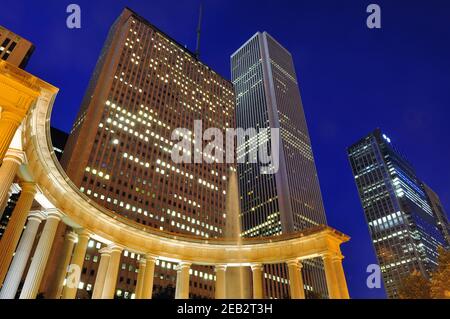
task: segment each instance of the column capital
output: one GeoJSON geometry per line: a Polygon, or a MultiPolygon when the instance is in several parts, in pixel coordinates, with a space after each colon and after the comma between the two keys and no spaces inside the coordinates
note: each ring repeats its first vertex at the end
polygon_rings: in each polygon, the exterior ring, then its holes
{"type": "Polygon", "coordinates": [[[28,215],[28,220],[35,220],[41,222],[46,219],[46,217],[44,213],[38,210],[34,210],[36,211],[30,211],[28,215]]]}
{"type": "Polygon", "coordinates": [[[289,260],[286,262],[288,266],[295,266],[301,269],[303,266],[301,261],[298,258],[296,259],[289,260]]]}
{"type": "Polygon", "coordinates": [[[105,255],[110,255],[111,253],[111,249],[107,246],[105,247],[104,247],[98,250],[99,252],[102,256],[105,255]]]}
{"type": "Polygon", "coordinates": [[[76,229],[75,232],[78,236],[78,238],[84,238],[89,239],[92,235],[92,233],[85,229],[81,228],[80,229],[76,229]]]}
{"type": "Polygon", "coordinates": [[[107,246],[107,247],[110,251],[111,253],[116,252],[122,253],[122,251],[126,248],[122,246],[114,243],[107,246]]]}
{"type": "Polygon", "coordinates": [[[143,266],[145,267],[147,262],[147,260],[144,256],[140,256],[142,257],[140,258],[138,263],[140,267],[143,266]]]}
{"type": "Polygon", "coordinates": [[[178,270],[187,269],[185,268],[189,269],[191,267],[192,263],[183,261],[179,262],[179,263],[176,268],[178,270]]]}
{"type": "Polygon", "coordinates": [[[252,271],[258,270],[263,271],[264,269],[264,265],[262,264],[252,264],[251,267],[252,271]]]}
{"type": "Polygon", "coordinates": [[[77,242],[78,238],[78,234],[73,231],[72,231],[65,233],[65,238],[70,241],[74,243],[77,242]]]}
{"type": "Polygon", "coordinates": [[[26,162],[26,155],[24,151],[18,149],[10,148],[7,151],[3,160],[3,162],[7,161],[11,161],[16,163],[19,165],[21,165],[26,162]]]}
{"type": "Polygon", "coordinates": [[[155,255],[151,253],[146,253],[145,255],[141,256],[141,259],[145,259],[147,261],[152,261],[156,262],[156,260],[157,260],[159,256],[155,255]]]}
{"type": "Polygon", "coordinates": [[[226,271],[227,267],[227,265],[225,264],[217,264],[219,265],[215,265],[215,272],[220,271],[226,271]]]}
{"type": "Polygon", "coordinates": [[[47,209],[46,212],[47,216],[47,220],[52,219],[57,219],[58,221],[62,219],[63,215],[61,211],[60,210],[55,208],[50,208],[52,209],[47,209]]]}
{"type": "Polygon", "coordinates": [[[335,252],[328,251],[321,254],[322,259],[341,260],[343,260],[344,256],[342,254],[335,252]]]}
{"type": "Polygon", "coordinates": [[[21,188],[21,192],[23,193],[27,193],[34,194],[37,192],[36,184],[32,182],[20,182],[19,184],[21,188]]]}

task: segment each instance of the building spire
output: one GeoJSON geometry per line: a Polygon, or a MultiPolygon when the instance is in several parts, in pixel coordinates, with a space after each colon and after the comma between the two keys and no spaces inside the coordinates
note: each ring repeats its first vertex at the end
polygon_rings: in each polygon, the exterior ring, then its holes
{"type": "Polygon", "coordinates": [[[197,31],[197,39],[195,55],[198,60],[200,57],[200,47],[201,29],[202,20],[203,10],[203,1],[201,1],[200,4],[199,13],[199,17],[197,31]]]}

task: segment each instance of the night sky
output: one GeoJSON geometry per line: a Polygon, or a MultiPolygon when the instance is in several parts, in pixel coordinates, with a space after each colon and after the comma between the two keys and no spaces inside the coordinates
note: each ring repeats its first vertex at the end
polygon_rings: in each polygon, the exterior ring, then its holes
{"type": "MultiPolygon", "coordinates": [[[[308,1],[276,0],[269,1],[219,0],[205,0],[202,42],[202,60],[226,78],[230,78],[229,56],[257,31],[267,31],[289,50],[294,57],[329,224],[351,236],[353,240],[343,246],[344,263],[351,296],[355,298],[381,298],[385,297],[383,289],[370,290],[366,286],[366,265],[376,262],[363,213],[346,155],[346,148],[377,127],[382,128],[415,166],[418,175],[440,195],[445,207],[450,208],[450,149],[448,141],[450,133],[450,2],[433,0],[427,1],[358,1],[312,0],[308,1]],[[366,6],[371,3],[378,3],[382,9],[382,30],[369,30],[366,25],[366,6]]],[[[105,0],[85,1],[39,1],[3,0],[0,12],[0,24],[33,42],[37,47],[26,70],[60,88],[52,118],[52,125],[69,132],[77,113],[85,90],[109,28],[124,7],[128,6],[191,50],[195,48],[196,29],[199,1],[160,0],[122,1],[105,0]],[[76,31],[66,28],[66,5],[76,3],[82,7],[82,28],[76,31]]]]}

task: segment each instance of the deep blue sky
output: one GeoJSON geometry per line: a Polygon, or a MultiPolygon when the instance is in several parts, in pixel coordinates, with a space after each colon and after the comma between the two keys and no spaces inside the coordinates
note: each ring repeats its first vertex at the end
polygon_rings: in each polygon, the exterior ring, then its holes
{"type": "MultiPolygon", "coordinates": [[[[317,164],[329,224],[351,236],[351,242],[343,246],[343,252],[346,257],[344,264],[352,297],[367,298],[385,297],[383,290],[371,290],[366,287],[366,266],[376,262],[363,214],[346,156],[346,147],[377,127],[381,127],[408,157],[421,177],[440,195],[445,207],[450,208],[450,149],[448,140],[450,133],[450,1],[400,1],[313,0],[305,1],[279,0],[264,1],[226,0],[205,0],[205,9],[202,42],[202,60],[225,77],[230,78],[229,56],[257,31],[267,31],[288,49],[294,57],[317,164]],[[365,9],[369,3],[378,3],[382,9],[382,30],[369,30],[365,23],[367,15],[365,9]]],[[[72,124],[109,27],[125,5],[129,6],[164,31],[193,50],[194,46],[199,0],[185,1],[176,0],[116,1],[111,0],[79,1],[41,1],[3,0],[0,15],[0,23],[33,42],[37,47],[27,70],[62,89],[56,101],[52,121],[53,126],[69,131],[72,124]],[[65,27],[65,6],[74,2],[82,7],[82,29],[70,30],[65,27]]]]}

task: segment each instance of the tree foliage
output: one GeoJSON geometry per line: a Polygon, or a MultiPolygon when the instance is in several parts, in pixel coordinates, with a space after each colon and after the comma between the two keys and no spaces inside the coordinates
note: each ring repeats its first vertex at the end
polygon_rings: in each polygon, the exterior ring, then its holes
{"type": "Polygon", "coordinates": [[[428,279],[423,276],[421,272],[415,271],[402,279],[398,289],[398,295],[400,299],[431,299],[430,288],[430,283],[428,279]]]}
{"type": "Polygon", "coordinates": [[[431,280],[431,297],[434,299],[450,299],[450,251],[440,247],[439,252],[439,259],[438,266],[436,270],[433,274],[431,280]]]}
{"type": "Polygon", "coordinates": [[[401,280],[398,290],[398,295],[400,299],[450,299],[450,252],[444,248],[439,248],[438,268],[433,272],[430,279],[426,278],[421,272],[415,271],[401,280]]]}

